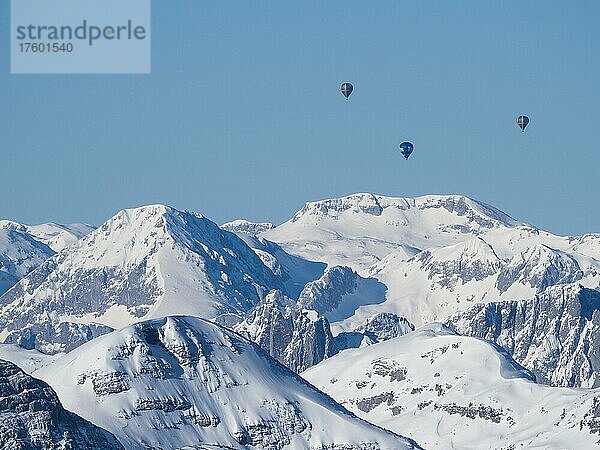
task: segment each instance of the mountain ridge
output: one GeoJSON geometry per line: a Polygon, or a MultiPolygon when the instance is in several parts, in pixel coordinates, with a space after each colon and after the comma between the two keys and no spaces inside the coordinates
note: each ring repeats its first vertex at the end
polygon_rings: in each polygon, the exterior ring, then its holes
{"type": "Polygon", "coordinates": [[[234,449],[256,448],[272,450],[297,448],[351,450],[394,450],[420,448],[411,441],[360,420],[301,378],[271,358],[257,346],[231,331],[203,319],[183,316],[172,316],[137,323],[93,340],[68,354],[50,359],[48,363],[34,370],[34,374],[56,387],[62,402],[85,418],[112,431],[126,448],[133,449],[153,447],[172,448],[209,444],[234,449]]]}

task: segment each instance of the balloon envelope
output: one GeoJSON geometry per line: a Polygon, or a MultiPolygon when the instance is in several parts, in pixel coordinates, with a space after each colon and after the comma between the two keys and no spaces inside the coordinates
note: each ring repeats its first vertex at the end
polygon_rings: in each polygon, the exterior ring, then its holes
{"type": "Polygon", "coordinates": [[[341,91],[347,100],[353,90],[353,86],[352,84],[348,82],[344,82],[341,86],[341,91]]]}
{"type": "Polygon", "coordinates": [[[406,158],[407,160],[412,153],[414,149],[413,143],[409,142],[402,142],[400,145],[400,150],[401,154],[406,158]]]}
{"type": "Polygon", "coordinates": [[[522,129],[520,130],[524,131],[529,122],[529,118],[528,117],[524,115],[521,115],[517,117],[517,125],[522,129]]]}

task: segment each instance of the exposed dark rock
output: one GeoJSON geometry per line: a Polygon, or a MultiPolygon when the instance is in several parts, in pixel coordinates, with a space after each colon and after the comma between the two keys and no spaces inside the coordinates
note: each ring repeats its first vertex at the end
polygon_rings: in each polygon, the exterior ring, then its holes
{"type": "Polygon", "coordinates": [[[123,448],[113,435],[63,408],[53,390],[45,383],[26,374],[13,364],[0,359],[0,450],[114,450],[123,448]]]}
{"type": "Polygon", "coordinates": [[[478,304],[463,312],[457,313],[448,320],[447,324],[460,333],[493,341],[508,351],[517,362],[535,373],[537,380],[551,385],[577,387],[600,387],[600,292],[572,284],[550,287],[530,300],[494,302],[487,304],[478,304]]]}

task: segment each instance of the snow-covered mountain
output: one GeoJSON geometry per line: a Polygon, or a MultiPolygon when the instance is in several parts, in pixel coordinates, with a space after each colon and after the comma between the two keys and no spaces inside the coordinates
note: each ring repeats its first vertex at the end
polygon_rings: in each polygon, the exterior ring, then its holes
{"type": "Polygon", "coordinates": [[[0,220],[0,293],[0,341],[20,346],[0,345],[0,358],[11,360],[53,385],[68,408],[115,434],[126,448],[193,448],[344,449],[408,448],[410,442],[362,422],[270,358],[297,372],[307,369],[305,376],[360,416],[398,433],[414,437],[428,448],[585,448],[600,444],[600,261],[600,233],[563,238],[517,221],[492,207],[462,196],[428,196],[411,199],[356,194],[341,198],[309,203],[289,221],[279,226],[240,220],[218,226],[203,215],[155,205],[122,211],[94,231],[89,226],[26,225],[0,220]],[[435,324],[413,331],[416,326],[442,320],[447,326],[435,324]],[[217,326],[199,318],[214,319],[217,326]]]}
{"type": "MultiPolygon", "coordinates": [[[[329,321],[343,323],[344,319],[352,317],[357,309],[362,306],[366,306],[380,303],[384,301],[387,288],[384,284],[373,278],[363,278],[350,268],[345,266],[333,266],[327,268],[320,278],[307,283],[299,296],[298,302],[303,308],[312,309],[325,316],[329,321]]],[[[350,325],[346,324],[346,328],[350,325]]]]}
{"type": "Polygon", "coordinates": [[[262,261],[276,276],[282,280],[288,295],[296,300],[307,283],[316,279],[322,276],[326,268],[326,263],[310,261],[298,256],[291,255],[284,251],[279,245],[275,243],[248,233],[243,233],[236,230],[236,234],[249,246],[253,249],[262,261]]]}
{"type": "Polygon", "coordinates": [[[2,222],[5,227],[0,226],[0,295],[8,290],[22,278],[50,257],[54,255],[54,251],[45,244],[37,240],[26,231],[19,228],[8,227],[7,222],[2,222]]]}
{"type": "Polygon", "coordinates": [[[361,272],[397,249],[411,256],[423,249],[451,245],[478,235],[483,235],[499,228],[524,226],[498,210],[462,196],[427,196],[415,198],[395,198],[362,193],[340,198],[307,203],[290,221],[260,234],[267,239],[279,243],[289,252],[317,261],[324,261],[331,265],[347,265],[361,272]]]}
{"type": "MultiPolygon", "coordinates": [[[[551,248],[543,244],[535,244],[507,260],[500,259],[492,246],[482,238],[478,237],[452,246],[425,250],[407,260],[398,261],[391,255],[371,268],[370,275],[378,279],[388,287],[387,300],[380,306],[381,310],[394,312],[407,318],[418,325],[445,318],[454,313],[468,308],[475,303],[511,299],[530,299],[550,286],[566,284],[577,281],[591,288],[596,288],[600,279],[600,261],[583,255],[551,248]]],[[[365,308],[364,314],[370,315],[372,308],[365,308]]]]}
{"type": "Polygon", "coordinates": [[[405,335],[415,329],[414,325],[409,322],[404,318],[391,313],[382,312],[374,315],[355,328],[347,331],[342,331],[335,335],[334,339],[337,351],[353,348],[357,348],[388,340],[405,335]]]}
{"type": "Polygon", "coordinates": [[[600,260],[600,233],[593,233],[585,234],[571,239],[571,248],[575,251],[587,255],[596,259],[596,260],[600,260]]]}
{"type": "MultiPolygon", "coordinates": [[[[99,335],[140,320],[179,313],[217,319],[220,324],[233,327],[242,322],[262,325],[247,335],[260,342],[271,334],[264,327],[278,328],[273,319],[288,321],[282,329],[304,330],[298,320],[308,316],[329,322],[336,350],[382,340],[386,333],[363,340],[366,334],[358,329],[376,317],[406,321],[405,327],[443,320],[480,302],[527,301],[551,287],[576,282],[591,290],[600,287],[600,235],[590,234],[578,237],[560,237],[517,221],[494,208],[462,196],[426,196],[413,199],[385,197],[371,194],[357,194],[346,197],[309,203],[289,221],[275,228],[271,224],[234,221],[219,227],[201,215],[158,205],[123,211],[109,221],[41,265],[0,298],[0,340],[50,352],[67,351],[99,335]],[[288,300],[299,303],[292,313],[280,314],[280,303],[260,303],[271,290],[277,290],[288,300]]],[[[303,347],[295,347],[294,359],[271,353],[281,361],[295,361],[293,368],[302,368],[319,361],[309,336],[303,347]]],[[[323,356],[331,355],[320,342],[323,356]]]]}
{"type": "Polygon", "coordinates": [[[475,303],[507,299],[529,299],[549,286],[577,281],[589,288],[598,288],[600,284],[599,236],[561,237],[519,222],[494,208],[461,196],[428,196],[411,199],[383,197],[371,194],[356,194],[347,197],[309,203],[289,221],[260,235],[265,238],[277,242],[289,253],[327,263],[332,266],[342,263],[356,270],[360,276],[375,278],[388,287],[383,299],[356,298],[353,316],[337,319],[330,318],[335,328],[353,327],[380,312],[392,312],[418,325],[444,319],[458,311],[467,309],[475,303]]]}
{"type": "Polygon", "coordinates": [[[91,226],[80,224],[72,224],[67,226],[50,223],[32,226],[8,220],[0,220],[0,295],[7,291],[23,277],[57,252],[74,242],[92,230],[91,226]]]}
{"type": "Polygon", "coordinates": [[[388,313],[411,324],[420,325],[458,315],[462,332],[492,338],[512,352],[518,361],[535,371],[541,381],[553,384],[573,386],[594,386],[599,376],[597,346],[585,344],[586,340],[595,343],[591,333],[596,330],[592,312],[587,319],[581,311],[577,295],[562,296],[562,287],[574,282],[597,291],[600,287],[600,234],[589,234],[577,237],[558,236],[517,221],[494,208],[461,196],[426,196],[413,199],[384,197],[371,194],[356,194],[341,198],[308,203],[290,221],[261,233],[260,237],[277,242],[290,254],[328,263],[329,267],[320,278],[309,282],[299,296],[299,303],[305,308],[315,310],[329,320],[337,349],[367,344],[358,328],[379,315],[388,313]],[[512,302],[519,302],[523,325],[511,325],[512,316],[492,325],[488,323],[494,315],[480,303],[495,302],[489,309],[504,308],[502,301],[512,305],[504,315],[517,308],[512,302]],[[536,327],[540,304],[545,304],[547,327],[536,327]],[[504,335],[514,335],[522,350],[508,339],[504,335]],[[369,282],[384,289],[365,289],[369,282]],[[489,330],[479,329],[487,322],[489,330]]]}
{"type": "Polygon", "coordinates": [[[234,234],[220,229],[217,225],[199,214],[179,211],[161,204],[122,211],[94,231],[48,260],[0,297],[0,336],[10,342],[26,342],[28,347],[35,347],[50,352],[69,350],[107,330],[98,325],[116,328],[144,319],[174,314],[187,314],[211,318],[223,313],[244,313],[257,303],[267,291],[284,287],[282,282],[241,239],[234,234]]]}
{"type": "Polygon", "coordinates": [[[465,311],[456,314],[448,320],[448,324],[462,334],[483,338],[495,342],[504,348],[520,363],[534,372],[539,381],[558,386],[600,387],[600,291],[587,289],[577,284],[550,287],[530,300],[507,301],[478,304],[465,311]]]}
{"type": "Polygon", "coordinates": [[[355,417],[327,396],[278,363],[257,347],[234,333],[202,319],[178,316],[145,321],[99,337],[63,356],[47,357],[47,363],[32,373],[52,385],[65,406],[95,424],[112,432],[127,449],[166,448],[288,449],[377,450],[418,448],[415,444],[399,436],[371,425],[355,417]]]}
{"type": "Polygon", "coordinates": [[[518,364],[502,349],[486,341],[458,335],[440,324],[431,324],[404,336],[367,347],[345,351],[307,370],[302,376],[359,416],[378,425],[414,439],[429,449],[581,449],[596,448],[600,443],[600,389],[591,390],[550,387],[534,383],[532,374],[518,364]]]}
{"type": "Polygon", "coordinates": [[[295,372],[300,372],[348,348],[356,348],[403,335],[413,330],[413,326],[404,319],[390,313],[380,313],[354,328],[345,331],[334,330],[327,318],[317,311],[287,297],[279,291],[273,290],[261,302],[248,312],[242,320],[226,324],[240,334],[258,345],[271,356],[295,372]]]}
{"type": "Polygon", "coordinates": [[[246,234],[256,236],[266,231],[274,228],[274,224],[267,222],[262,222],[260,223],[252,222],[245,220],[240,219],[222,224],[221,228],[227,231],[233,232],[237,234],[246,234]]]}
{"type": "Polygon", "coordinates": [[[94,227],[86,224],[77,223],[64,225],[53,223],[47,223],[36,225],[27,225],[8,220],[0,220],[0,229],[18,231],[29,235],[51,248],[54,252],[58,252],[80,239],[94,230],[94,227]]]}
{"type": "Polygon", "coordinates": [[[113,435],[72,413],[64,409],[52,388],[42,381],[33,378],[8,361],[0,360],[0,450],[119,450],[124,449],[113,435]]]}

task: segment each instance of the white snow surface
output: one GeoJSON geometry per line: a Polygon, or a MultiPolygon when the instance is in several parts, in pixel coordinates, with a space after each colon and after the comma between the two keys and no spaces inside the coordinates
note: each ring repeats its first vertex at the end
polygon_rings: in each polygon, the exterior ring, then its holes
{"type": "Polygon", "coordinates": [[[37,240],[26,231],[19,228],[8,227],[6,221],[0,222],[0,295],[6,291],[22,278],[55,253],[45,244],[37,240]]]}
{"type": "Polygon", "coordinates": [[[98,323],[115,328],[144,319],[180,314],[212,318],[221,313],[247,311],[269,290],[280,287],[280,281],[263,263],[253,250],[235,235],[223,230],[200,214],[180,211],[160,204],[120,211],[101,226],[45,262],[31,276],[23,279],[2,297],[3,303],[0,307],[0,316],[10,329],[22,326],[11,319],[17,311],[29,324],[40,323],[51,318],[52,322],[98,323]]]}
{"type": "Polygon", "coordinates": [[[31,225],[23,224],[8,220],[0,220],[0,229],[11,229],[26,233],[50,247],[54,252],[58,252],[80,239],[94,230],[94,226],[80,223],[76,223],[64,225],[53,223],[47,223],[36,225],[31,225]]]}
{"type": "Polygon", "coordinates": [[[486,341],[458,335],[442,325],[434,323],[400,337],[363,348],[347,350],[303,372],[302,376],[362,418],[378,425],[414,439],[427,449],[579,449],[598,448],[600,437],[597,427],[600,419],[600,389],[557,388],[536,384],[529,373],[515,362],[501,349],[486,341]]]}
{"type": "Polygon", "coordinates": [[[21,279],[46,260],[90,231],[91,227],[81,224],[61,225],[50,223],[31,226],[8,220],[0,220],[0,296],[21,279]]]}
{"type": "MultiPolygon", "coordinates": [[[[159,448],[216,448],[243,449],[330,449],[349,450],[404,449],[417,448],[411,442],[356,418],[328,397],[271,358],[256,346],[230,331],[202,319],[178,316],[145,321],[99,337],[64,355],[50,357],[44,366],[24,364],[31,374],[49,383],[56,390],[64,407],[110,431],[129,449],[159,448]]],[[[22,362],[27,356],[17,355],[5,347],[0,356],[22,362]]]]}
{"type": "Polygon", "coordinates": [[[326,268],[326,264],[319,262],[310,261],[301,257],[291,255],[286,252],[277,244],[260,237],[247,233],[236,231],[235,233],[251,248],[252,248],[262,261],[275,275],[283,280],[287,295],[296,300],[307,283],[320,277],[326,268]]]}
{"type": "Polygon", "coordinates": [[[331,265],[348,265],[365,277],[375,277],[389,288],[383,300],[358,307],[354,315],[333,325],[343,329],[351,328],[379,312],[392,312],[418,325],[444,319],[456,312],[466,309],[476,302],[485,302],[509,299],[528,299],[552,284],[578,282],[588,288],[600,288],[600,235],[590,234],[578,237],[558,236],[517,221],[492,207],[463,196],[426,196],[414,198],[393,198],[370,194],[355,194],[346,197],[307,203],[290,221],[260,234],[264,238],[279,243],[287,252],[317,261],[323,261],[331,265]]]}
{"type": "Polygon", "coordinates": [[[402,252],[410,254],[422,249],[438,246],[450,245],[465,239],[465,235],[483,233],[496,227],[515,227],[518,222],[496,209],[462,196],[426,196],[414,198],[395,198],[366,193],[359,193],[340,198],[309,202],[287,222],[261,234],[265,238],[282,244],[290,253],[297,254],[316,261],[324,261],[331,265],[347,265],[359,271],[366,269],[402,245],[402,252]]]}

